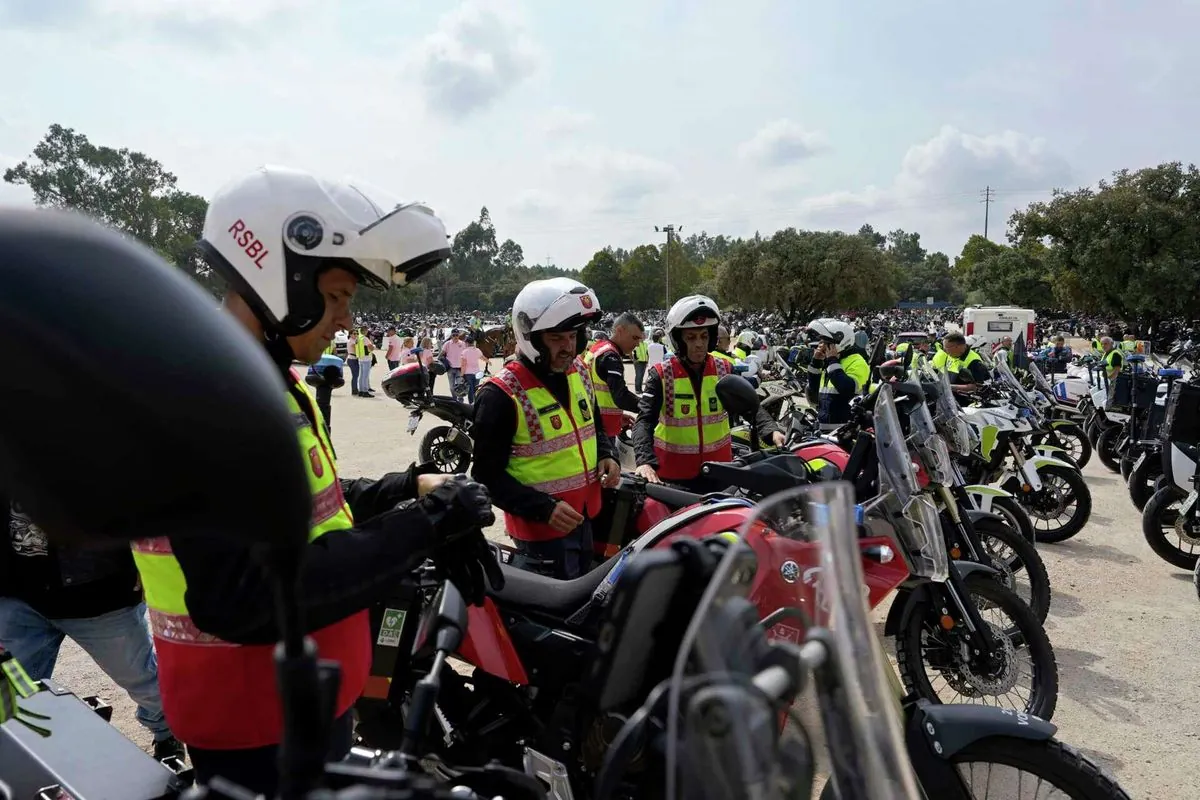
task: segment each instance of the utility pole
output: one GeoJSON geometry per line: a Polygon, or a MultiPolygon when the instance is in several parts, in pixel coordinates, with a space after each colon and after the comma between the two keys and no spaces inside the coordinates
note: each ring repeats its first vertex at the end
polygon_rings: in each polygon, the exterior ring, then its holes
{"type": "Polygon", "coordinates": [[[669,285],[669,252],[673,237],[677,231],[682,231],[682,226],[677,227],[673,224],[669,224],[661,227],[655,226],[656,232],[665,233],[667,237],[667,244],[664,253],[664,272],[665,288],[666,308],[670,309],[671,303],[669,285]]]}
{"type": "Polygon", "coordinates": [[[988,240],[988,234],[990,205],[994,200],[994,192],[989,185],[979,193],[984,198],[979,201],[985,205],[985,216],[984,237],[988,240]]]}
{"type": "Polygon", "coordinates": [[[548,268],[554,266],[551,255],[547,254],[546,257],[546,261],[545,266],[548,268]]]}

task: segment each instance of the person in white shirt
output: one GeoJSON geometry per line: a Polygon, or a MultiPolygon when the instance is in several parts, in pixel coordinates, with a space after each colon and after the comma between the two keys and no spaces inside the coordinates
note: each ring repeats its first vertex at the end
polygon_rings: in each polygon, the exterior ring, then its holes
{"type": "Polygon", "coordinates": [[[652,340],[647,346],[647,370],[649,370],[652,366],[665,360],[667,351],[665,346],[662,341],[663,333],[660,329],[656,329],[653,334],[652,340]]]}

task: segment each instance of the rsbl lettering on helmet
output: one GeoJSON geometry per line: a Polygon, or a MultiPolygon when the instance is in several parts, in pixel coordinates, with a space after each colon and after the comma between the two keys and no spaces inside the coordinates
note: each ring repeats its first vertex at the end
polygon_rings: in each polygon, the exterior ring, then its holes
{"type": "Polygon", "coordinates": [[[247,228],[245,222],[239,218],[229,227],[228,232],[233,238],[236,244],[259,269],[263,269],[262,260],[269,256],[269,251],[261,240],[257,238],[253,231],[247,228]]]}

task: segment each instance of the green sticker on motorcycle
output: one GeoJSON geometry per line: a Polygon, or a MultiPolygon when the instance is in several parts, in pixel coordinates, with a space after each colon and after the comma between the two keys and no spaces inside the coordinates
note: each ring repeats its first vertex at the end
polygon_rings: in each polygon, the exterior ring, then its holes
{"type": "Polygon", "coordinates": [[[981,454],[984,459],[990,461],[992,452],[997,444],[999,429],[997,425],[984,425],[980,433],[981,447],[981,454]]]}
{"type": "Polygon", "coordinates": [[[392,647],[398,647],[406,616],[406,611],[389,608],[385,608],[377,640],[377,645],[392,647]]]}

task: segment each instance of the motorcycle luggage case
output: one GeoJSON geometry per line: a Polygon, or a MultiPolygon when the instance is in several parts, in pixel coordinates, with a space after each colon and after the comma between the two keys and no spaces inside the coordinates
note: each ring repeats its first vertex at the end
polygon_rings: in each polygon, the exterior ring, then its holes
{"type": "Polygon", "coordinates": [[[1112,409],[1130,407],[1134,405],[1141,408],[1151,407],[1155,400],[1158,382],[1154,376],[1141,372],[1134,374],[1123,370],[1115,379],[1107,400],[1106,408],[1112,409]]]}
{"type": "Polygon", "coordinates": [[[1193,444],[1200,444],[1200,385],[1177,380],[1172,387],[1167,403],[1166,415],[1161,430],[1161,439],[1193,444]]]}
{"type": "Polygon", "coordinates": [[[615,489],[604,489],[602,493],[602,509],[592,524],[594,558],[602,561],[614,555],[638,534],[632,529],[644,502],[644,491],[640,485],[624,477],[615,489]]]}
{"type": "Polygon", "coordinates": [[[178,797],[190,782],[190,771],[180,775],[155,760],[106,721],[89,705],[72,693],[48,680],[40,682],[44,689],[31,697],[19,701],[19,706],[50,719],[30,719],[31,723],[50,730],[52,735],[45,737],[12,719],[0,726],[0,779],[11,789],[13,800],[39,800],[43,798],[72,798],[76,800],[153,800],[178,797]]]}

